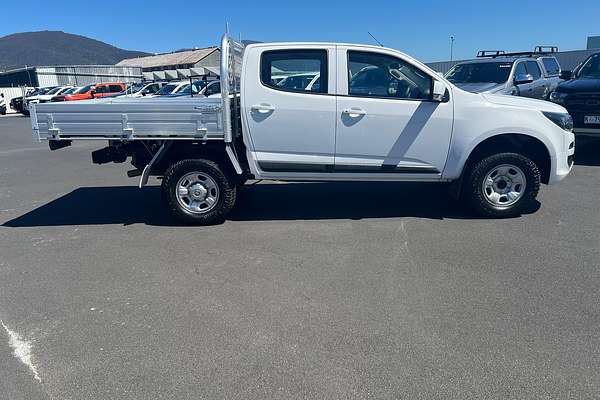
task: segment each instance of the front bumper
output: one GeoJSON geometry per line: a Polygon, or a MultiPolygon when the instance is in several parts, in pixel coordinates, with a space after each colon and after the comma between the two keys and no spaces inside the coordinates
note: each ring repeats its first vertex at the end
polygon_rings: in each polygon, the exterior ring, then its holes
{"type": "Polygon", "coordinates": [[[557,183],[564,179],[570,172],[574,164],[575,144],[575,133],[569,132],[565,135],[564,146],[565,151],[560,152],[551,157],[551,172],[549,178],[549,185],[557,183]]]}
{"type": "Polygon", "coordinates": [[[573,132],[578,135],[583,135],[596,136],[600,137],[600,128],[588,128],[574,127],[573,132]]]}

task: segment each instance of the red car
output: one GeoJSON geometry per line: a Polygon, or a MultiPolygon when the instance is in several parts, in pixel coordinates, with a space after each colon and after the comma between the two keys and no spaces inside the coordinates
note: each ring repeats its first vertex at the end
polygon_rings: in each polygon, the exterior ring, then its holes
{"type": "Polygon", "coordinates": [[[78,90],[74,93],[64,96],[64,101],[87,100],[85,99],[99,98],[115,94],[121,92],[125,91],[127,85],[123,83],[100,83],[85,86],[78,90]]]}

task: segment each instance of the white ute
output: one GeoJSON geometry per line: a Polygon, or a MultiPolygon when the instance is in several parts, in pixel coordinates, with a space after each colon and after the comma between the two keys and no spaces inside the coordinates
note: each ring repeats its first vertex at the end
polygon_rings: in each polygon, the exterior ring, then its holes
{"type": "Polygon", "coordinates": [[[34,134],[41,140],[48,140],[52,150],[68,146],[72,140],[87,139],[108,140],[109,146],[92,153],[93,163],[124,162],[129,156],[135,169],[128,172],[129,176],[140,176],[140,187],[146,184],[149,176],[162,176],[162,192],[171,213],[184,223],[209,224],[223,220],[235,204],[237,187],[249,179],[271,179],[289,181],[410,181],[451,183],[452,192],[479,213],[491,217],[515,216],[532,206],[541,183],[555,184],[568,175],[573,164],[574,144],[571,118],[563,107],[548,102],[508,96],[470,93],[459,89],[423,64],[398,51],[374,46],[318,43],[261,43],[244,46],[225,35],[222,42],[221,97],[189,96],[177,98],[114,98],[75,102],[33,105],[32,124],[34,134]],[[277,84],[278,77],[299,74],[319,75],[319,83],[302,88],[286,88],[277,84]]]}

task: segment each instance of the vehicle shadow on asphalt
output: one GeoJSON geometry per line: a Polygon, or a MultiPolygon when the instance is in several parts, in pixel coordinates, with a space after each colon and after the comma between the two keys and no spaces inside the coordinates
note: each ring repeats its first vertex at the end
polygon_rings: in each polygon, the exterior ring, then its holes
{"type": "Polygon", "coordinates": [[[575,154],[574,161],[576,165],[589,166],[600,166],[600,140],[595,138],[581,137],[576,138],[575,154]]]}
{"type": "MultiPolygon", "coordinates": [[[[244,186],[238,193],[238,203],[227,219],[234,221],[307,220],[344,219],[358,220],[374,218],[415,217],[433,219],[478,219],[449,197],[446,185],[414,183],[293,183],[262,182],[244,186]]],[[[30,227],[72,225],[135,224],[140,223],[159,226],[179,226],[168,214],[160,199],[160,187],[154,186],[142,188],[121,186],[117,187],[90,187],[80,188],[20,216],[4,223],[4,227],[30,227]]],[[[539,207],[539,202],[535,209],[528,212],[535,212],[539,207]]]]}

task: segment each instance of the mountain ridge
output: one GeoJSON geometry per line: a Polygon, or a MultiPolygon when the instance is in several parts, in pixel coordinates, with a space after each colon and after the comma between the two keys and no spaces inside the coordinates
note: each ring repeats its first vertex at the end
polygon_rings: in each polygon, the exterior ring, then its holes
{"type": "Polygon", "coordinates": [[[147,56],[152,54],[139,51],[122,49],[98,40],[83,36],[59,31],[47,31],[23,32],[15,33],[0,37],[0,70],[7,70],[27,66],[78,65],[113,65],[122,60],[128,58],[147,56]]]}

